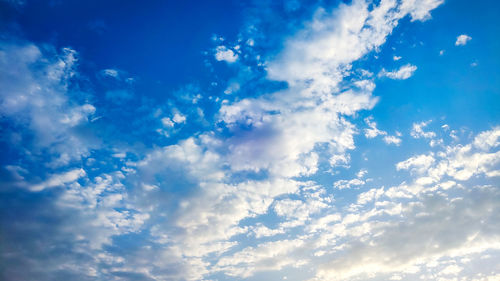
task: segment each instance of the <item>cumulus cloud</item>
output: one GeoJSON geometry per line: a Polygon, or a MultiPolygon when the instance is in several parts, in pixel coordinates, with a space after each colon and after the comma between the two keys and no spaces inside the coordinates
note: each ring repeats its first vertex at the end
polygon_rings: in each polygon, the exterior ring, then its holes
{"type": "Polygon", "coordinates": [[[417,69],[417,67],[413,65],[409,64],[406,64],[397,70],[391,71],[387,71],[384,69],[381,70],[378,75],[380,77],[387,77],[391,79],[402,80],[404,80],[410,78],[417,69]]]}
{"type": "Polygon", "coordinates": [[[238,54],[237,54],[232,50],[228,48],[225,46],[218,46],[215,51],[215,57],[217,61],[225,61],[228,63],[235,63],[238,58],[238,54]]]}
{"type": "Polygon", "coordinates": [[[184,123],[186,121],[186,117],[183,115],[179,113],[175,113],[172,119],[172,121],[178,124],[180,123],[184,123]]]}
{"type": "Polygon", "coordinates": [[[465,34],[461,34],[463,35],[459,35],[456,40],[455,45],[458,46],[463,46],[467,44],[467,43],[473,38],[465,34]]]}

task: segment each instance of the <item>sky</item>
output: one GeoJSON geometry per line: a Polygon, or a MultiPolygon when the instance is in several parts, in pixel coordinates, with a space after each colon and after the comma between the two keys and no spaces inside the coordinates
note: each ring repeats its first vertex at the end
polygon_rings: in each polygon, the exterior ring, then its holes
{"type": "Polygon", "coordinates": [[[279,280],[308,281],[351,280],[500,280],[500,36],[500,2],[491,0],[374,0],[122,1],[0,0],[0,280],[159,280],[176,281],[279,280]]]}

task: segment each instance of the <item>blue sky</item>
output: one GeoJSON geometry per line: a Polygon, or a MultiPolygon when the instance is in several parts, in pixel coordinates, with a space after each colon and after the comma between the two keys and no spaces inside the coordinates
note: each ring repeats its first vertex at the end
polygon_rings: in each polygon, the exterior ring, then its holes
{"type": "Polygon", "coordinates": [[[278,1],[66,1],[0,0],[0,265],[1,280],[492,280],[500,280],[500,79],[498,71],[500,64],[500,5],[496,1],[428,0],[278,1]]]}

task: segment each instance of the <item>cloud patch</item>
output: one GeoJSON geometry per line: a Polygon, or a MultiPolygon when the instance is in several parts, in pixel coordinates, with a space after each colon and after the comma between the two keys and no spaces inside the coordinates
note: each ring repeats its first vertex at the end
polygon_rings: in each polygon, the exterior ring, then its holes
{"type": "Polygon", "coordinates": [[[411,77],[417,69],[416,65],[407,64],[402,66],[397,70],[391,71],[387,71],[384,69],[381,70],[378,75],[380,77],[386,77],[391,79],[400,80],[405,80],[411,77]]]}
{"type": "Polygon", "coordinates": [[[473,38],[465,34],[463,34],[458,36],[455,42],[455,46],[464,46],[473,38]]]}

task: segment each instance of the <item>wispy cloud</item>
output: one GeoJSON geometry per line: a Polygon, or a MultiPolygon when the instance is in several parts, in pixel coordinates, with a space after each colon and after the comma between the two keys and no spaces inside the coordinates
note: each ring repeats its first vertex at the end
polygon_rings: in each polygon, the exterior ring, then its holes
{"type": "Polygon", "coordinates": [[[391,79],[402,80],[404,80],[410,78],[418,68],[415,65],[407,64],[398,69],[398,70],[391,71],[387,71],[384,69],[381,70],[378,75],[380,77],[387,77],[391,79]]]}

